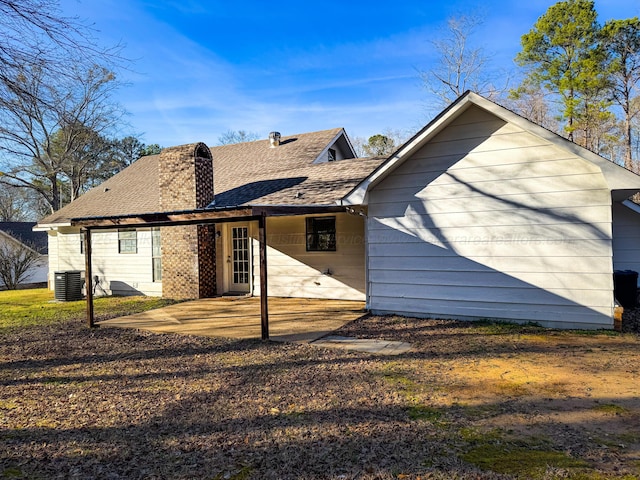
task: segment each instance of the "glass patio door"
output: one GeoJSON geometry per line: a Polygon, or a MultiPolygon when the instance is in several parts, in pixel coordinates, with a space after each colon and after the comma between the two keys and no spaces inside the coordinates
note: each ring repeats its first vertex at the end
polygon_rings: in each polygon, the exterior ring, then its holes
{"type": "Polygon", "coordinates": [[[232,226],[230,234],[230,254],[227,260],[229,267],[229,276],[230,274],[229,289],[232,292],[249,292],[250,286],[250,240],[248,232],[248,226],[243,225],[241,226],[232,226]]]}

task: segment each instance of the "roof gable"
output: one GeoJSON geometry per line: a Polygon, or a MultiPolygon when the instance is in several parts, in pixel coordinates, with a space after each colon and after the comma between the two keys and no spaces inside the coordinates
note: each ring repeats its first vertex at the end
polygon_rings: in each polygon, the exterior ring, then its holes
{"type": "Polygon", "coordinates": [[[42,254],[47,254],[48,246],[47,233],[33,231],[33,227],[36,225],[35,222],[0,222],[0,232],[10,237],[28,247],[33,249],[42,254]]]}
{"type": "Polygon", "coordinates": [[[342,203],[346,205],[354,205],[366,203],[368,192],[431,140],[451,124],[472,106],[477,107],[505,122],[510,123],[559,147],[593,164],[599,168],[604,176],[616,200],[621,200],[640,190],[640,176],[556,134],[477,94],[468,91],[459,98],[394,153],[381,165],[342,199],[342,203]]]}
{"type": "Polygon", "coordinates": [[[340,130],[336,135],[326,146],[313,162],[315,164],[354,158],[356,157],[355,151],[344,129],[339,129],[340,130]],[[331,149],[333,158],[330,158],[329,153],[331,149]]]}
{"type": "Polygon", "coordinates": [[[342,156],[349,155],[354,158],[354,151],[343,128],[336,129],[282,137],[279,147],[270,147],[268,139],[259,141],[215,147],[211,149],[214,160],[214,173],[215,207],[231,207],[243,205],[305,205],[334,204],[375,168],[381,162],[350,158],[328,163],[326,156],[329,148],[335,147],[341,149],[342,156]]]}

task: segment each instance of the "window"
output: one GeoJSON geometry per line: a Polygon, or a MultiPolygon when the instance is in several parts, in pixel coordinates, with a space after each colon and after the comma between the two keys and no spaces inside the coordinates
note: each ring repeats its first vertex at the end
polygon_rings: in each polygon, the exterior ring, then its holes
{"type": "Polygon", "coordinates": [[[80,253],[83,254],[84,254],[84,233],[81,232],[80,235],[80,253]]]}
{"type": "Polygon", "coordinates": [[[118,230],[118,249],[119,253],[126,254],[133,254],[137,253],[137,231],[134,229],[129,229],[125,230],[118,230]]]}
{"type": "Polygon", "coordinates": [[[336,251],[336,217],[311,217],[306,219],[306,247],[307,251],[336,251]]]}
{"type": "Polygon", "coordinates": [[[153,282],[162,282],[162,270],[161,247],[161,236],[159,228],[152,228],[151,232],[152,242],[152,256],[153,282]]]}
{"type": "Polygon", "coordinates": [[[331,162],[336,160],[336,150],[334,149],[329,148],[328,151],[328,161],[331,162]]]}

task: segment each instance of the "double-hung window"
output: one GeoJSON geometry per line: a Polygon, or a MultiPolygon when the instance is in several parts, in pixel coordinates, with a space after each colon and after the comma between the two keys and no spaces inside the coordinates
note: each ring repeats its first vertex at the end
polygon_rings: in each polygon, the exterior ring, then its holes
{"type": "Polygon", "coordinates": [[[118,252],[122,254],[133,254],[137,253],[137,231],[134,229],[127,229],[123,230],[118,230],[118,252]]]}

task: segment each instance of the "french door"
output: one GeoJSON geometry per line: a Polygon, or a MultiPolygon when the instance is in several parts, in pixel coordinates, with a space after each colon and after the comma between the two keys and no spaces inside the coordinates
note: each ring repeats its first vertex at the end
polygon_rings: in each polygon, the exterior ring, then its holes
{"type": "Polygon", "coordinates": [[[227,261],[229,274],[229,291],[234,292],[249,292],[250,288],[250,277],[251,253],[250,248],[251,244],[248,225],[232,225],[230,229],[230,247],[227,261]]]}

